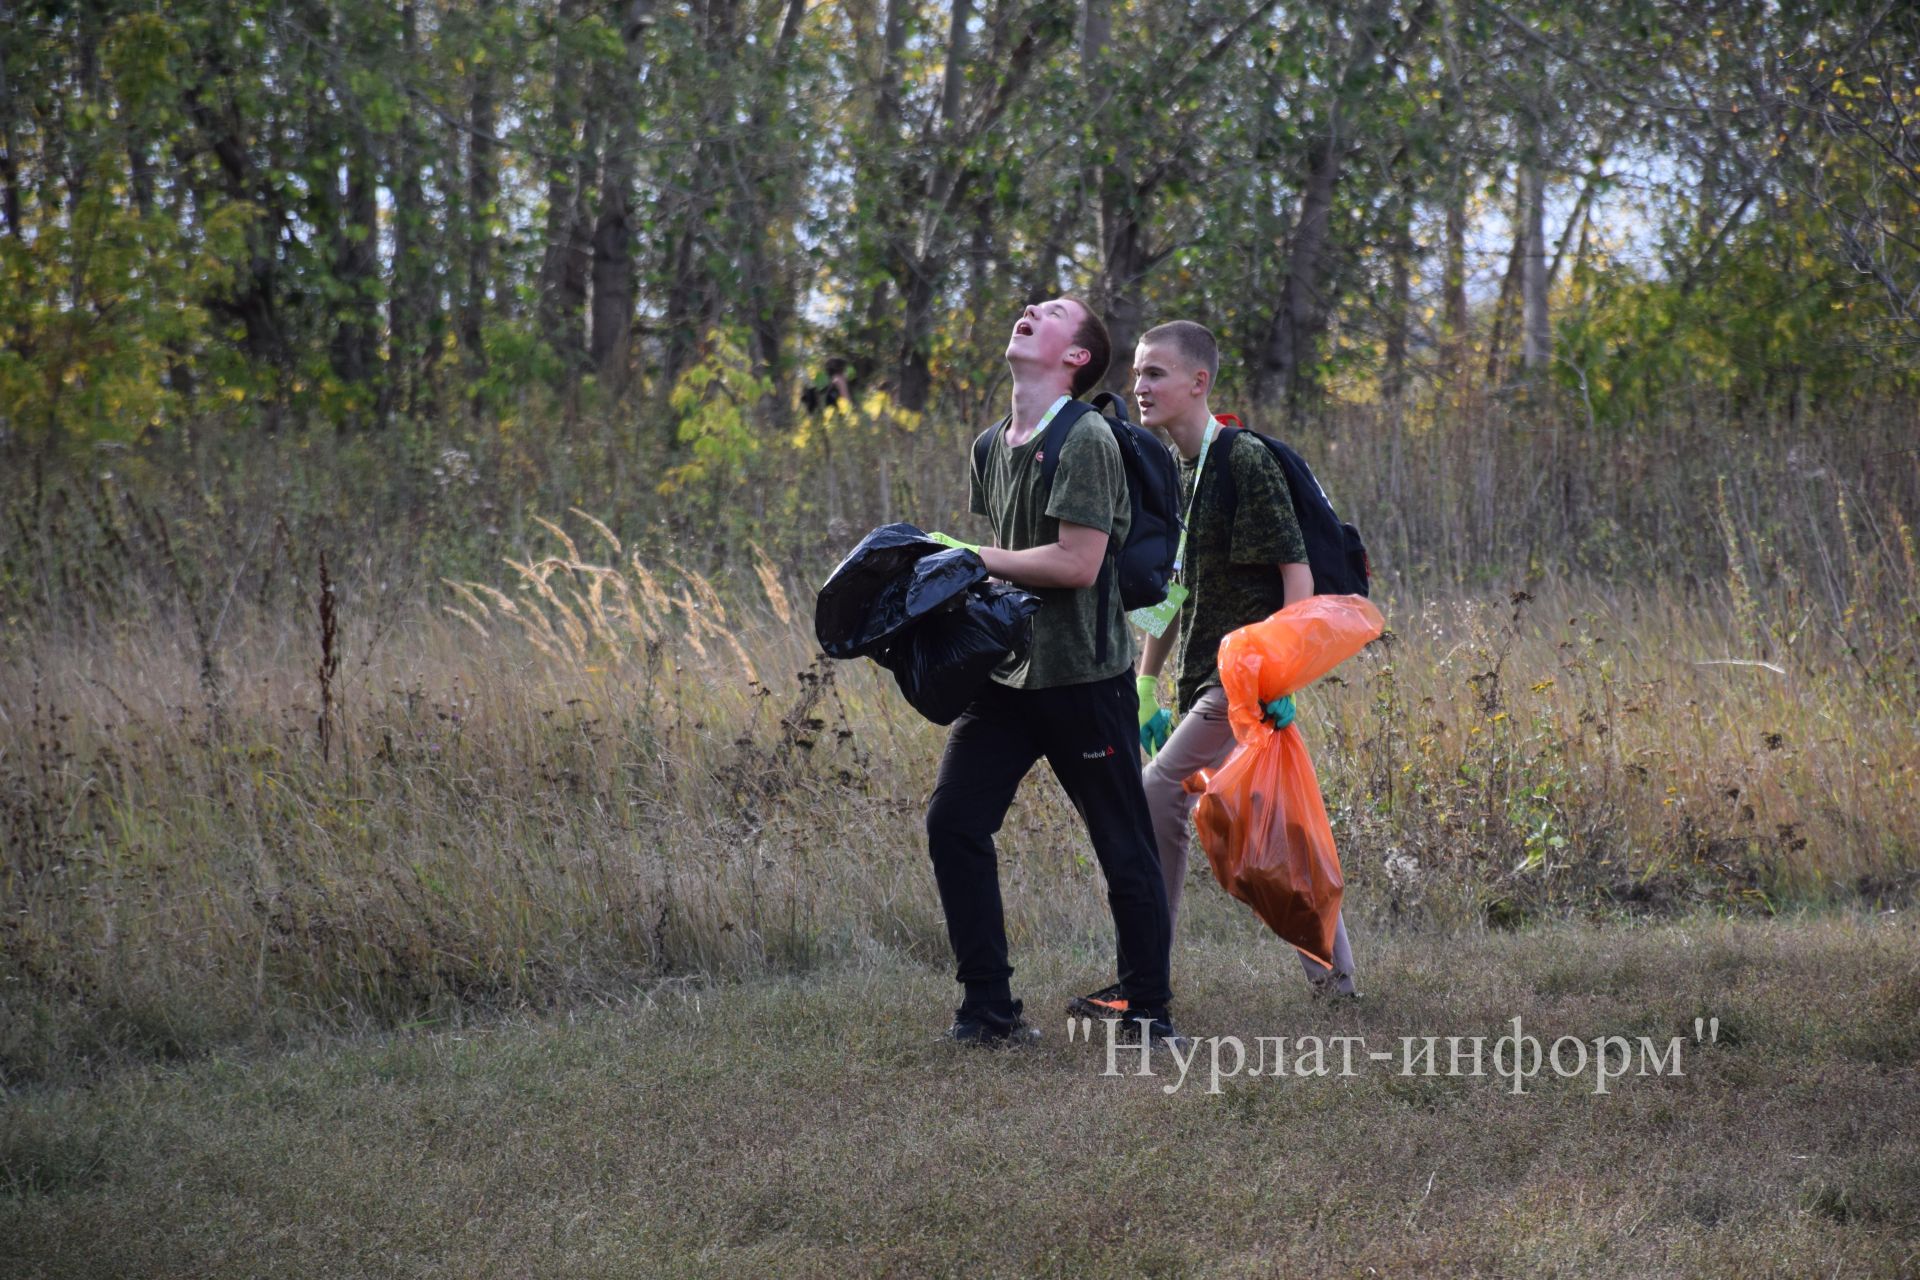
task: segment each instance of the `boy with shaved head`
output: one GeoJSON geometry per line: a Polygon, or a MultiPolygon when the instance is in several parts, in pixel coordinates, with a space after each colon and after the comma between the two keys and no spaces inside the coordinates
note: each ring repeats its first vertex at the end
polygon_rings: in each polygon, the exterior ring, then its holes
{"type": "MultiPolygon", "coordinates": [[[[1177,915],[1188,859],[1191,813],[1197,798],[1183,789],[1187,776],[1222,764],[1235,746],[1217,668],[1217,650],[1224,635],[1315,593],[1312,572],[1284,473],[1270,451],[1247,432],[1234,436],[1225,457],[1211,457],[1216,428],[1208,397],[1218,371],[1219,351],[1211,331],[1192,321],[1174,321],[1151,329],[1140,339],[1134,359],[1134,391],[1142,424],[1168,435],[1181,462],[1187,533],[1178,576],[1188,593],[1172,623],[1161,636],[1147,638],[1138,666],[1138,719],[1143,744],[1153,755],[1143,777],[1172,924],[1177,915]],[[1169,713],[1158,706],[1157,679],[1177,645],[1176,694],[1182,718],[1168,737],[1169,713]],[[1219,483],[1204,483],[1210,470],[1231,466],[1236,500],[1229,506],[1219,483]]],[[[1352,958],[1343,918],[1336,927],[1334,964],[1331,970],[1301,955],[1302,965],[1315,993],[1355,996],[1352,958]]],[[[1072,1012],[1107,1018],[1126,1009],[1126,994],[1116,985],[1070,1002],[1072,1012]]],[[[1283,699],[1277,715],[1291,721],[1291,701],[1283,699]]]]}

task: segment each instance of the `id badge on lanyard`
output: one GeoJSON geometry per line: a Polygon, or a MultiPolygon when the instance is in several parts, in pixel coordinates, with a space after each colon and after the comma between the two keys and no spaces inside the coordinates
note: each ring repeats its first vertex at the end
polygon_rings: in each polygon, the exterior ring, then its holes
{"type": "Polygon", "coordinates": [[[1167,597],[1161,603],[1132,610],[1127,615],[1129,622],[1156,638],[1163,636],[1179,613],[1182,605],[1189,593],[1184,585],[1176,581],[1169,585],[1167,597]]]}

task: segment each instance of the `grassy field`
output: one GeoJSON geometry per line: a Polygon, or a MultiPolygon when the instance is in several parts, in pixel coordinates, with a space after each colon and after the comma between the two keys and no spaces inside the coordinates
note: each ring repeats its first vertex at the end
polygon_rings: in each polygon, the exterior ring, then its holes
{"type": "MultiPolygon", "coordinates": [[[[732,600],[695,572],[592,552],[600,532],[578,523],[579,542],[555,529],[555,557],[521,564],[501,582],[451,581],[426,600],[342,594],[329,617],[234,615],[216,646],[195,625],[17,633],[23,659],[0,670],[0,1077],[10,1085],[84,1077],[117,1061],[177,1058],[308,1029],[375,1030],[468,1011],[568,1005],[662,978],[800,974],[883,947],[933,964],[948,954],[920,824],[943,734],[913,714],[877,666],[818,659],[808,622],[771,566],[732,600]]],[[[1809,905],[1906,906],[1920,882],[1915,642],[1864,651],[1811,639],[1760,663],[1734,609],[1678,593],[1602,592],[1557,584],[1483,598],[1383,603],[1393,633],[1301,696],[1302,716],[1348,876],[1351,918],[1457,929],[1568,919],[1623,920],[1705,909],[1758,916],[1809,905]]],[[[1041,770],[1003,832],[1016,940],[1087,932],[1107,917],[1080,824],[1041,770]]],[[[1892,623],[1863,612],[1862,634],[1892,623]]]]}
{"type": "Polygon", "coordinates": [[[1198,1034],[1359,1036],[1391,1048],[1406,1034],[1499,1037],[1517,1015],[1535,1035],[1685,1037],[1680,1075],[1627,1077],[1597,1097],[1590,1081],[1539,1077],[1518,1097],[1498,1078],[1405,1077],[1386,1065],[1312,1078],[1206,1080],[1102,1076],[1102,1049],[1065,1040],[1061,1001],[1105,970],[1096,936],[1024,948],[1016,981],[1047,1032],[1034,1050],[966,1051],[937,1041],[953,991],[944,969],[883,948],[801,979],[656,983],[594,1011],[429,1029],[132,1071],[88,1090],[27,1090],[6,1105],[0,1229],[14,1276],[822,1275],[826,1274],[1855,1276],[1913,1274],[1920,1263],[1920,935],[1912,912],[1848,912],[1770,922],[1693,918],[1647,927],[1542,926],[1518,932],[1402,930],[1358,938],[1367,998],[1356,1008],[1314,1003],[1282,947],[1215,890],[1196,887],[1196,925],[1177,962],[1183,1024],[1198,1034]],[[1694,1018],[1719,1018],[1717,1043],[1693,1042],[1694,1018]]]}
{"type": "Polygon", "coordinates": [[[1396,1051],[1402,1036],[1561,1036],[1671,1039],[1717,1017],[1717,1042],[1685,1045],[1684,1077],[1556,1080],[1514,1097],[1497,1078],[1409,1077],[1376,1065],[1348,1077],[1206,1082],[1101,1078],[1102,1049],[1066,1041],[1063,999],[1111,976],[1105,900],[1079,824],[1044,771],[1029,780],[1000,837],[1018,984],[1049,1036],[1034,1053],[965,1056],[936,1041],[955,996],[920,823],[943,733],[912,714],[877,667],[820,660],[806,615],[811,589],[767,560],[719,585],[687,565],[644,559],[579,513],[498,574],[392,591],[366,572],[330,584],[222,578],[217,559],[181,575],[178,599],[8,616],[0,648],[0,1247],[23,1275],[1014,1273],[1900,1275],[1916,1271],[1920,1029],[1919,816],[1920,566],[1904,519],[1863,560],[1826,566],[1854,589],[1831,619],[1745,580],[1655,584],[1537,574],[1415,597],[1381,584],[1391,634],[1299,700],[1342,858],[1367,1001],[1355,1009],[1309,1004],[1293,959],[1195,865],[1176,973],[1181,1023],[1198,1036],[1358,1035],[1396,1051]]]}

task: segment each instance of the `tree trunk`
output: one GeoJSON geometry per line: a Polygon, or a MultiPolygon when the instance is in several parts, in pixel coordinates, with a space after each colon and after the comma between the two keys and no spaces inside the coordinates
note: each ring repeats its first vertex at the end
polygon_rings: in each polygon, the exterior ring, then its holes
{"type": "Polygon", "coordinates": [[[1447,378],[1456,378],[1468,371],[1467,353],[1470,341],[1470,316],[1466,287],[1466,214],[1463,191],[1450,193],[1446,210],[1444,276],[1443,284],[1444,318],[1443,356],[1447,378]]]}
{"type": "Polygon", "coordinates": [[[604,164],[599,213],[593,236],[592,299],[592,329],[589,355],[609,393],[616,398],[624,395],[631,370],[631,340],[635,301],[633,200],[638,144],[639,81],[645,58],[645,37],[651,21],[651,0],[626,0],[620,32],[626,57],[609,100],[614,122],[608,133],[608,155],[604,164]]]}
{"type": "Polygon", "coordinates": [[[1471,141],[1458,135],[1469,127],[1462,108],[1466,94],[1464,71],[1466,64],[1459,45],[1459,17],[1457,6],[1448,3],[1442,14],[1441,31],[1444,82],[1442,89],[1441,115],[1448,135],[1456,141],[1457,150],[1445,184],[1445,218],[1442,293],[1442,329],[1441,354],[1442,378],[1449,384],[1469,373],[1470,315],[1466,288],[1466,202],[1471,180],[1465,166],[1464,144],[1471,141]]]}
{"type": "Polygon", "coordinates": [[[135,210],[143,220],[151,214],[154,200],[154,178],[147,139],[137,125],[130,123],[127,150],[129,166],[129,186],[135,210]]]}
{"type": "MultiPolygon", "coordinates": [[[[195,357],[192,339],[186,334],[177,332],[166,339],[165,385],[184,403],[190,402],[197,388],[195,357]]],[[[168,184],[158,196],[166,215],[186,236],[197,236],[200,230],[197,226],[201,195],[196,183],[189,179],[168,184]]],[[[176,152],[172,158],[177,164],[180,158],[176,152]]]]}
{"type": "Polygon", "coordinates": [[[584,0],[560,0],[556,15],[551,132],[549,136],[547,210],[544,251],[536,285],[538,330],[560,361],[569,398],[587,357],[584,315],[591,250],[591,224],[587,222],[582,196],[593,155],[582,139],[581,82],[585,71],[568,47],[581,18],[584,0]]]}
{"type": "MultiPolygon", "coordinates": [[[[1127,388],[1133,351],[1143,327],[1142,287],[1149,258],[1143,225],[1144,200],[1137,190],[1129,159],[1143,140],[1116,137],[1114,112],[1110,110],[1092,114],[1086,151],[1089,157],[1086,186],[1097,193],[1098,228],[1101,263],[1093,300],[1107,326],[1115,359],[1101,382],[1106,389],[1118,392],[1127,388]]],[[[1111,48],[1111,0],[1083,0],[1082,84],[1099,84],[1111,48]]]]}
{"type": "MultiPolygon", "coordinates": [[[[4,220],[7,233],[17,240],[22,233],[17,155],[14,128],[15,107],[4,57],[0,57],[0,219],[4,220]]],[[[9,0],[0,0],[0,30],[10,29],[13,22],[9,0]]]]}
{"type": "Polygon", "coordinates": [[[1302,365],[1313,361],[1327,312],[1321,285],[1330,270],[1330,221],[1333,196],[1343,162],[1343,144],[1337,114],[1311,153],[1306,182],[1288,256],[1287,274],[1264,343],[1256,355],[1255,400],[1284,404],[1289,413],[1298,408],[1305,389],[1302,365]]]}
{"type": "Polygon", "coordinates": [[[901,407],[917,413],[925,411],[931,390],[930,350],[933,325],[933,304],[936,298],[935,277],[940,267],[929,259],[912,262],[907,269],[908,278],[903,293],[905,308],[901,348],[896,367],[894,396],[901,407]]]}
{"type": "Polygon", "coordinates": [[[680,226],[670,241],[668,250],[665,325],[661,365],[660,394],[663,403],[682,373],[692,364],[697,350],[706,337],[708,307],[698,267],[698,215],[691,200],[683,201],[675,220],[680,226]]]}
{"type": "Polygon", "coordinates": [[[965,70],[968,54],[968,28],[974,8],[972,0],[951,0],[948,47],[943,79],[941,127],[949,131],[957,126],[964,98],[965,70]]]}
{"type": "Polygon", "coordinates": [[[779,150],[772,133],[774,103],[788,79],[790,57],[806,7],[806,0],[789,0],[774,44],[770,66],[755,78],[756,88],[748,136],[753,152],[744,167],[752,175],[739,195],[749,211],[746,229],[747,281],[754,360],[772,387],[765,406],[778,430],[790,427],[790,391],[786,336],[795,308],[793,288],[780,253],[779,205],[769,206],[769,193],[780,187],[772,171],[772,158],[779,150]]]}
{"type": "Polygon", "coordinates": [[[1515,300],[1520,293],[1526,245],[1524,180],[1516,183],[1517,189],[1513,220],[1515,235],[1501,289],[1495,303],[1489,342],[1486,380],[1490,388],[1499,386],[1503,371],[1507,330],[1515,300]]]}
{"type": "MultiPolygon", "coordinates": [[[[1537,148],[1522,168],[1524,257],[1522,276],[1523,364],[1530,373],[1538,374],[1546,370],[1552,360],[1552,340],[1548,293],[1547,257],[1544,224],[1546,173],[1537,148]]],[[[1537,126],[1534,131],[1534,146],[1538,148],[1543,141],[1537,126]]]]}
{"type": "MultiPolygon", "coordinates": [[[[946,154],[908,171],[910,198],[916,201],[921,218],[936,220],[918,237],[901,228],[895,231],[896,278],[906,307],[895,381],[895,395],[902,407],[914,412],[924,412],[931,393],[930,357],[934,324],[933,309],[946,266],[943,229],[938,223],[953,196],[968,184],[971,175],[954,149],[958,144],[968,58],[968,26],[974,9],[971,0],[952,0],[936,138],[946,154]]],[[[903,9],[900,0],[894,0],[889,13],[889,47],[904,37],[904,22],[897,27],[894,11],[903,9]]]]}
{"type": "Polygon", "coordinates": [[[976,195],[973,205],[967,260],[968,274],[967,294],[968,342],[971,348],[981,342],[995,263],[994,242],[993,202],[989,195],[976,195]]]}
{"type": "MultiPolygon", "coordinates": [[[[869,131],[876,142],[860,148],[853,159],[861,192],[886,192],[901,182],[902,150],[888,144],[900,136],[898,80],[906,37],[903,0],[888,0],[884,16],[874,0],[848,0],[845,6],[856,52],[856,76],[870,105],[869,131]]],[[[899,237],[896,227],[904,200],[874,200],[870,215],[858,219],[853,229],[856,285],[859,295],[854,323],[848,336],[849,353],[863,376],[891,388],[877,372],[890,366],[888,319],[892,307],[895,266],[890,256],[899,237]]]]}
{"type": "MultiPolygon", "coordinates": [[[[467,136],[468,163],[466,200],[467,233],[465,286],[458,321],[458,336],[470,385],[476,393],[471,403],[477,406],[477,384],[486,371],[483,328],[493,255],[493,232],[498,183],[494,141],[496,110],[493,62],[477,48],[470,74],[470,105],[467,136]]],[[[491,7],[490,3],[479,4],[475,17],[476,28],[483,33],[491,7]]]]}
{"type": "MultiPolygon", "coordinates": [[[[1290,242],[1286,277],[1263,342],[1254,354],[1253,384],[1256,401],[1283,403],[1289,412],[1297,411],[1313,379],[1309,371],[1317,359],[1319,342],[1327,323],[1329,301],[1324,290],[1333,270],[1332,205],[1348,154],[1348,101],[1358,92],[1379,51],[1381,30],[1392,18],[1388,0],[1374,0],[1356,22],[1351,48],[1340,76],[1327,89],[1324,127],[1310,148],[1297,221],[1290,242]]],[[[1409,27],[1425,22],[1424,9],[1409,27]]]]}
{"type": "Polygon", "coordinates": [[[1579,196],[1560,237],[1553,256],[1547,267],[1547,282],[1549,290],[1558,278],[1560,268],[1570,246],[1574,244],[1577,236],[1584,252],[1590,211],[1597,183],[1601,180],[1606,157],[1609,153],[1611,143],[1607,142],[1598,152],[1592,171],[1583,182],[1579,196]]]}
{"type": "Polygon", "coordinates": [[[1382,383],[1382,390],[1387,401],[1398,402],[1406,388],[1411,306],[1411,263],[1414,253],[1412,230],[1413,196],[1408,179],[1403,174],[1390,253],[1390,285],[1382,383]]]}
{"type": "Polygon", "coordinates": [[[367,388],[378,368],[379,319],[375,287],[379,272],[376,188],[378,167],[369,130],[363,124],[356,127],[353,145],[348,158],[343,210],[344,223],[334,267],[335,279],[349,295],[340,310],[331,359],[336,373],[348,386],[367,388]]]}
{"type": "MultiPolygon", "coordinates": [[[[244,330],[243,349],[250,358],[269,368],[284,369],[287,355],[277,312],[278,265],[275,253],[275,237],[286,216],[278,193],[257,169],[246,141],[247,127],[230,104],[209,105],[198,84],[190,84],[184,96],[188,114],[198,136],[196,151],[211,152],[227,199],[260,210],[247,231],[248,259],[244,272],[238,272],[230,293],[208,299],[209,309],[230,320],[238,320],[244,330]]],[[[216,46],[210,53],[208,83],[214,83],[230,74],[216,46]]],[[[192,164],[181,166],[191,174],[192,164]]]]}
{"type": "MultiPolygon", "coordinates": [[[[429,315],[433,307],[431,247],[425,242],[431,219],[420,174],[424,144],[412,104],[408,104],[398,125],[395,155],[392,280],[389,295],[389,373],[383,384],[383,418],[397,409],[411,416],[418,411],[429,315]]],[[[415,0],[405,0],[401,7],[402,49],[406,65],[414,65],[419,55],[415,0]]]]}

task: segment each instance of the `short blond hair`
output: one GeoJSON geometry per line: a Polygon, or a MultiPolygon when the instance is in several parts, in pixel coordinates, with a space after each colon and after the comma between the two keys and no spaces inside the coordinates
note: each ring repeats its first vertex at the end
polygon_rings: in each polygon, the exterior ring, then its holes
{"type": "Polygon", "coordinates": [[[1177,320],[1159,325],[1147,331],[1140,339],[1141,344],[1164,343],[1171,346],[1192,365],[1208,372],[1210,382],[1217,379],[1219,363],[1219,350],[1217,342],[1210,330],[1197,322],[1177,320]]]}

